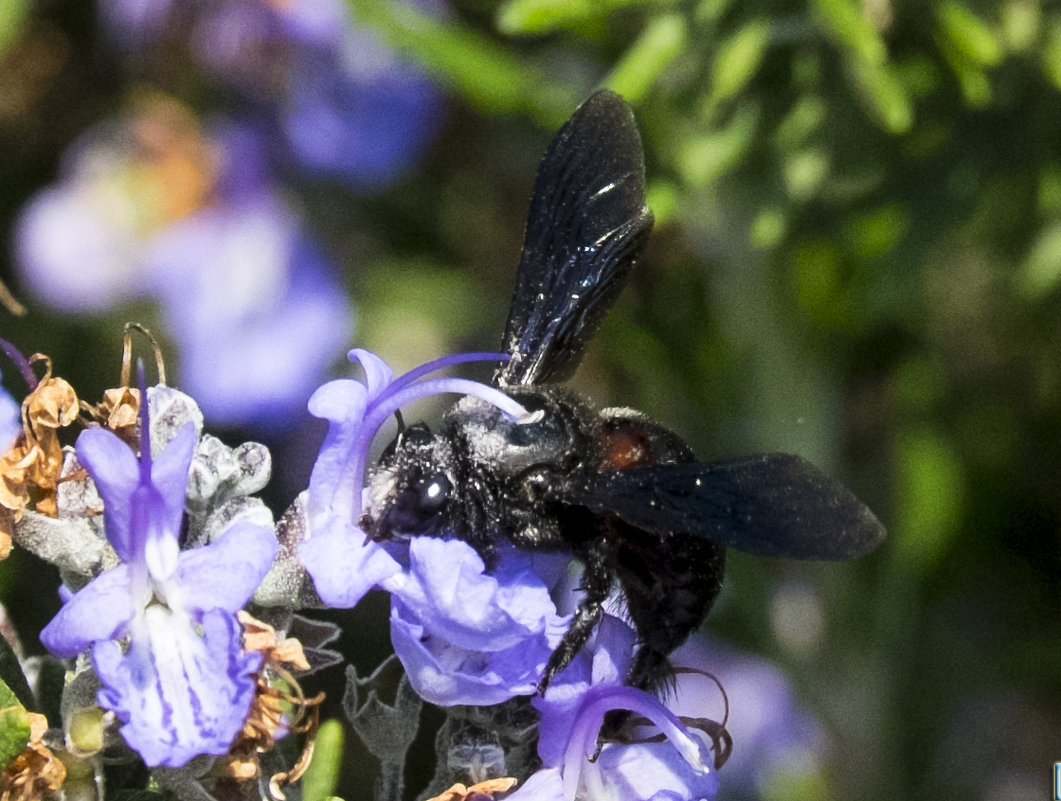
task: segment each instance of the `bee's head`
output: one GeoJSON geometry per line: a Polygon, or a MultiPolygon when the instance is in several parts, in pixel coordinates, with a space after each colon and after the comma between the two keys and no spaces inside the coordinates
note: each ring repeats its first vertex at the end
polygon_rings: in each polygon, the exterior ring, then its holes
{"type": "Polygon", "coordinates": [[[394,439],[384,450],[368,484],[369,489],[362,526],[370,538],[376,541],[402,539],[412,536],[437,534],[441,531],[453,493],[451,462],[451,448],[444,438],[433,435],[425,424],[418,423],[408,426],[402,426],[394,439]]]}

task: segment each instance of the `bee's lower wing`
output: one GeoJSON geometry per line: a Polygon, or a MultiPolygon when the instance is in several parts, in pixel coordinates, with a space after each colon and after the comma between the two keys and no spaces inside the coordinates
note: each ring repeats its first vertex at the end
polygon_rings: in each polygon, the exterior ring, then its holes
{"type": "Polygon", "coordinates": [[[628,524],[662,535],[686,533],[711,539],[723,545],[758,555],[827,560],[848,560],[870,553],[884,540],[885,532],[879,520],[849,490],[800,457],[786,454],[763,454],[726,462],[708,463],[689,462],[602,473],[588,479],[568,482],[557,488],[555,500],[588,508],[598,514],[612,513],[628,524]]]}
{"type": "Polygon", "coordinates": [[[631,111],[617,94],[601,90],[581,105],[553,139],[541,163],[535,183],[515,289],[501,348],[512,358],[499,367],[494,381],[503,386],[535,384],[566,378],[576,368],[584,345],[621,289],[626,276],[651,229],[652,215],[645,206],[644,162],[641,141],[631,111]]]}

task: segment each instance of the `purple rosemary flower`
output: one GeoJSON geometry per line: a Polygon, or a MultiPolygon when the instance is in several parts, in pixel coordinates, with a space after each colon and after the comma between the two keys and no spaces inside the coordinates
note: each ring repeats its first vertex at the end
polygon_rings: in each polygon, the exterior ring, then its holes
{"type": "Polygon", "coordinates": [[[557,801],[653,799],[681,801],[713,798],[717,788],[717,777],[712,770],[706,739],[685,727],[668,705],[643,691],[622,685],[636,649],[637,632],[622,619],[605,613],[589,642],[550,685],[545,695],[534,698],[532,704],[540,713],[538,751],[543,767],[512,797],[520,801],[557,801]],[[613,710],[629,710],[649,722],[635,731],[641,742],[606,742],[592,761],[599,745],[598,737],[606,714],[613,710]],[[647,741],[663,734],[661,742],[647,741]]]}
{"type": "Polygon", "coordinates": [[[196,443],[195,425],[189,423],[152,460],[147,402],[141,405],[140,459],[116,434],[99,427],[84,430],[76,442],[77,457],[92,477],[104,503],[105,535],[121,559],[121,565],[102,574],[72,596],[41,634],[41,642],[58,657],[70,659],[91,646],[94,666],[102,685],[97,701],[119,717],[123,738],[151,766],[180,767],[199,754],[224,755],[245,721],[254,693],[253,673],[260,667],[261,655],[243,653],[236,612],[246,603],[271,565],[278,546],[272,530],[244,521],[235,522],[210,545],[180,552],[179,540],[189,469],[196,443]]]}
{"type": "Polygon", "coordinates": [[[531,701],[540,714],[539,755],[545,765],[557,765],[563,757],[567,733],[586,693],[594,686],[621,686],[629,669],[636,644],[636,632],[626,622],[610,614],[604,614],[589,641],[577,654],[569,666],[557,676],[544,695],[531,701]]]}
{"type": "Polygon", "coordinates": [[[510,547],[499,550],[497,569],[487,573],[480,555],[462,540],[445,540],[414,536],[409,545],[409,566],[403,581],[392,591],[391,640],[414,689],[424,699],[439,706],[496,704],[518,695],[533,695],[550,656],[566,630],[569,619],[560,617],[541,573],[551,573],[540,559],[510,547]]]}
{"type": "Polygon", "coordinates": [[[377,585],[396,590],[403,583],[401,547],[388,547],[368,540],[359,525],[363,508],[364,480],[370,446],[380,427],[405,404],[440,393],[472,394],[498,406],[512,417],[526,416],[526,410],[498,390],[476,382],[459,378],[426,378],[431,374],[452,365],[477,360],[495,361],[504,357],[495,353],[472,353],[440,358],[392,380],[392,370],[383,360],[368,351],[357,349],[350,351],[349,359],[362,365],[365,380],[341,379],[323,384],[309,400],[309,412],[329,422],[329,429],[310,478],[306,499],[308,538],[300,545],[300,558],[313,579],[319,597],[331,607],[349,608],[356,604],[368,590],[377,585]]]}
{"type": "Polygon", "coordinates": [[[543,728],[540,742],[552,737],[558,756],[543,757],[543,767],[529,778],[525,785],[509,797],[515,801],[627,801],[634,799],[677,801],[695,801],[714,798],[719,784],[705,742],[690,731],[656,698],[640,690],[616,684],[598,684],[587,689],[572,708],[563,727],[547,731],[543,728]],[[629,710],[650,722],[648,736],[663,734],[663,742],[606,743],[599,749],[598,739],[606,714],[613,710],[629,710]]]}

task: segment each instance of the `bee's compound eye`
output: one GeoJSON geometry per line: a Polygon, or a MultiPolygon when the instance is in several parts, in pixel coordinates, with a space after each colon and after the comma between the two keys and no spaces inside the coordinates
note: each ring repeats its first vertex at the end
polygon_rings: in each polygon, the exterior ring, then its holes
{"type": "Polygon", "coordinates": [[[419,468],[414,468],[403,487],[396,493],[392,502],[384,513],[386,530],[400,534],[417,535],[434,533],[441,522],[441,514],[446,503],[451,496],[452,484],[443,472],[427,472],[419,468]]]}
{"type": "Polygon", "coordinates": [[[434,513],[444,504],[449,497],[452,489],[452,485],[448,478],[442,473],[434,473],[421,479],[418,495],[418,503],[421,510],[426,514],[434,513]]]}

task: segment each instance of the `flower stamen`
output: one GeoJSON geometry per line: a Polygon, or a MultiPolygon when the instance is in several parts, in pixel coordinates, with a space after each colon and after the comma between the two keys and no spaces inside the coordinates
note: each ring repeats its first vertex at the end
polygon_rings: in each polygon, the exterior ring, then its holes
{"type": "MultiPolygon", "coordinates": [[[[361,492],[369,449],[379,430],[392,415],[406,404],[435,395],[449,393],[473,396],[500,409],[505,415],[518,424],[532,423],[540,419],[542,412],[531,412],[497,388],[473,380],[455,377],[435,378],[424,380],[426,376],[453,365],[476,361],[506,361],[509,357],[505,354],[489,352],[475,352],[441,357],[413,369],[391,381],[368,400],[354,441],[348,473],[355,483],[353,519],[359,521],[361,513],[361,492]]],[[[376,376],[369,373],[379,360],[373,354],[361,349],[353,349],[349,355],[350,359],[361,364],[366,373],[366,383],[371,391],[376,376]]]]}

